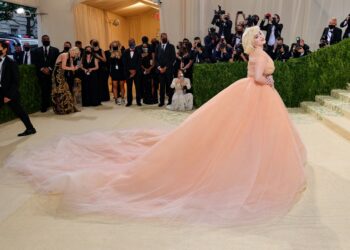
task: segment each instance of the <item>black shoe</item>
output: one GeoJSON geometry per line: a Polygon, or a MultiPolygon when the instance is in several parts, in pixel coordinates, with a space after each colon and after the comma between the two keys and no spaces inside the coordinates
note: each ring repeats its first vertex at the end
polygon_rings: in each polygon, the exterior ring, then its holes
{"type": "Polygon", "coordinates": [[[157,106],[162,107],[164,106],[164,103],[161,103],[157,106]]]}
{"type": "Polygon", "coordinates": [[[43,113],[47,112],[47,109],[42,108],[41,111],[41,113],[43,113]]]}
{"type": "Polygon", "coordinates": [[[33,129],[27,129],[22,133],[18,134],[19,138],[20,137],[31,135],[36,133],[36,132],[35,128],[31,128],[33,129]]]}
{"type": "Polygon", "coordinates": [[[137,103],[137,106],[142,106],[142,104],[141,103],[137,103]]]}
{"type": "Polygon", "coordinates": [[[129,107],[133,104],[129,103],[128,103],[127,102],[126,107],[129,107]]]}

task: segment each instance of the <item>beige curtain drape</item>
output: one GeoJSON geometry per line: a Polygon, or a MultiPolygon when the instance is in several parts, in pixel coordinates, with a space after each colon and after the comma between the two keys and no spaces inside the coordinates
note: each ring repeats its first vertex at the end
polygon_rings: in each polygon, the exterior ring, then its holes
{"type": "Polygon", "coordinates": [[[158,20],[155,17],[156,10],[141,14],[141,15],[129,17],[122,17],[110,12],[99,9],[83,4],[77,4],[74,8],[75,26],[77,39],[81,40],[84,44],[88,44],[91,39],[94,38],[98,39],[101,45],[104,49],[108,48],[111,41],[118,40],[125,46],[127,46],[129,38],[135,38],[136,42],[139,43],[142,36],[147,35],[150,39],[159,36],[160,25],[158,20]],[[119,20],[119,25],[117,26],[113,25],[113,20],[119,20]]]}
{"type": "Polygon", "coordinates": [[[258,14],[261,18],[267,13],[278,13],[281,17],[281,23],[285,24],[282,34],[287,44],[294,42],[297,36],[301,36],[313,49],[317,48],[324,27],[328,25],[328,20],[333,16],[338,18],[338,25],[350,12],[350,0],[288,0],[234,0],[163,0],[161,6],[161,30],[168,33],[170,40],[174,43],[185,37],[191,39],[197,36],[204,37],[207,33],[215,9],[217,9],[217,4],[222,5],[223,9],[230,13],[233,20],[237,11],[243,11],[247,14],[258,14]]]}

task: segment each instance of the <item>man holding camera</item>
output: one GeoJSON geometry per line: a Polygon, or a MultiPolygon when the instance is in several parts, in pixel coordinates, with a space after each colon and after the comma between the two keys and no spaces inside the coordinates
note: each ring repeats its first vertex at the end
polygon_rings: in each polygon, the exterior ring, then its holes
{"type": "Polygon", "coordinates": [[[329,22],[329,26],[325,28],[321,37],[321,41],[322,39],[326,41],[327,45],[332,45],[337,43],[341,41],[342,37],[342,31],[340,28],[336,27],[337,25],[337,19],[333,17],[334,18],[331,18],[329,22]]]}
{"type": "Polygon", "coordinates": [[[209,60],[214,63],[215,59],[213,55],[215,54],[216,45],[219,43],[219,38],[215,28],[214,27],[210,27],[208,31],[208,35],[204,38],[205,47],[205,53],[207,57],[207,60],[209,60]]]}
{"type": "Polygon", "coordinates": [[[232,53],[231,46],[228,46],[224,37],[225,36],[222,36],[219,43],[217,45],[215,51],[215,57],[216,61],[221,62],[227,62],[231,59],[232,53]]]}
{"type": "Polygon", "coordinates": [[[242,44],[242,38],[244,30],[244,26],[241,24],[237,24],[235,30],[236,28],[236,33],[232,35],[232,39],[230,44],[232,47],[232,55],[233,53],[232,60],[235,61],[246,61],[249,59],[245,56],[244,51],[242,44]]]}
{"type": "Polygon", "coordinates": [[[305,44],[304,40],[299,37],[296,38],[296,43],[293,43],[291,47],[291,56],[294,58],[298,58],[306,56],[311,53],[310,48],[307,44],[305,44]]]}
{"type": "Polygon", "coordinates": [[[345,20],[340,24],[341,29],[342,28],[346,27],[346,29],[343,36],[343,39],[350,38],[350,27],[349,23],[350,19],[350,13],[345,20]]]}
{"type": "Polygon", "coordinates": [[[277,38],[277,41],[274,47],[273,53],[274,55],[273,59],[276,60],[285,62],[290,58],[289,47],[288,45],[284,44],[284,40],[282,37],[278,37],[280,38],[277,38]]]}
{"type": "Polygon", "coordinates": [[[226,41],[229,42],[232,31],[232,26],[233,24],[231,20],[230,19],[230,15],[223,10],[222,11],[221,6],[219,6],[219,10],[215,12],[212,22],[212,24],[218,26],[219,28],[219,34],[220,36],[224,36],[226,41]]]}
{"type": "Polygon", "coordinates": [[[265,31],[267,32],[266,37],[267,44],[266,45],[266,50],[272,59],[273,57],[273,51],[275,43],[277,38],[281,37],[281,33],[283,28],[283,24],[280,24],[280,17],[277,13],[273,16],[269,13],[267,14],[266,14],[264,19],[261,21],[260,25],[260,29],[265,31]],[[267,22],[266,26],[265,24],[266,20],[267,22]]]}

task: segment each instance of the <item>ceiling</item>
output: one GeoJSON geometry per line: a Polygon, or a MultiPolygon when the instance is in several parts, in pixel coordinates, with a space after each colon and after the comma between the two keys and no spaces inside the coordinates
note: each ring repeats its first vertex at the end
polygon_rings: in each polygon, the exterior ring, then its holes
{"type": "Polygon", "coordinates": [[[133,16],[141,14],[147,12],[151,10],[159,9],[159,5],[150,0],[86,0],[81,2],[83,3],[93,7],[109,11],[123,17],[133,16]]]}

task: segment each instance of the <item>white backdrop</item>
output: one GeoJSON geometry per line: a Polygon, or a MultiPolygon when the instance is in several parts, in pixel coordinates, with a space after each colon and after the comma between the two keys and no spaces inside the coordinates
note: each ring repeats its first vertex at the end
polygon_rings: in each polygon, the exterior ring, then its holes
{"type": "Polygon", "coordinates": [[[257,14],[262,18],[265,14],[269,12],[273,14],[276,13],[281,16],[281,21],[284,25],[282,35],[288,45],[295,41],[295,37],[299,36],[305,39],[306,43],[314,49],[318,47],[319,41],[324,27],[328,25],[328,20],[333,16],[338,18],[338,26],[350,12],[350,0],[215,0],[162,0],[161,9],[161,31],[167,32],[171,41],[175,43],[185,37],[191,39],[196,36],[203,38],[206,34],[214,13],[214,9],[217,9],[217,4],[222,5],[223,9],[231,14],[231,18],[234,22],[236,12],[240,10],[247,14],[257,14]]]}

